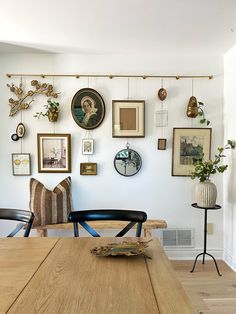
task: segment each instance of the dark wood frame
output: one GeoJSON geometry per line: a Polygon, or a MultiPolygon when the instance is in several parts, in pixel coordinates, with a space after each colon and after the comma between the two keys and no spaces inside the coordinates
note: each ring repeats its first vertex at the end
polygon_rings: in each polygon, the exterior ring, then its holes
{"type": "Polygon", "coordinates": [[[80,175],[97,175],[97,163],[93,163],[87,162],[89,163],[80,163],[80,175]],[[92,172],[88,172],[88,169],[87,172],[85,168],[84,170],[85,167],[89,166],[91,167],[92,165],[92,172]]]}
{"type": "MultiPolygon", "coordinates": [[[[134,137],[140,138],[145,137],[145,101],[143,100],[112,100],[112,137],[117,138],[136,138],[134,137]],[[123,132],[123,134],[121,135],[117,134],[115,128],[115,118],[116,120],[115,112],[115,108],[116,104],[121,104],[119,103],[135,104],[139,103],[141,107],[141,111],[142,117],[140,118],[143,126],[143,128],[141,132],[141,134],[135,135],[136,134],[131,135],[128,133],[123,132]]],[[[125,107],[126,106],[122,107],[125,108],[125,107]]]]}
{"type": "Polygon", "coordinates": [[[164,138],[159,138],[158,141],[158,150],[166,150],[166,146],[167,140],[164,138]],[[164,145],[164,148],[162,148],[161,141],[164,145]]]}
{"type": "Polygon", "coordinates": [[[105,105],[104,101],[102,97],[96,90],[89,88],[84,88],[77,91],[72,100],[71,106],[71,110],[74,121],[78,124],[81,128],[90,130],[93,129],[97,128],[102,122],[104,118],[105,114],[105,105]],[[101,118],[99,120],[95,125],[89,127],[84,125],[80,122],[78,117],[75,112],[75,107],[81,108],[81,102],[82,98],[86,96],[92,98],[97,104],[96,108],[98,109],[99,114],[101,114],[101,118]]]}
{"type": "Polygon", "coordinates": [[[189,171],[188,169],[189,174],[186,174],[186,169],[184,173],[182,173],[176,174],[175,167],[175,160],[176,156],[175,147],[175,142],[176,132],[179,130],[185,130],[185,131],[189,130],[190,132],[194,130],[196,131],[203,132],[203,131],[208,132],[209,140],[209,144],[207,148],[207,156],[205,153],[204,158],[206,159],[210,159],[211,153],[211,147],[212,129],[210,128],[173,128],[173,133],[172,152],[172,176],[191,176],[190,172],[194,170],[194,166],[189,165],[189,171]]]}
{"type": "Polygon", "coordinates": [[[27,176],[31,175],[31,157],[30,153],[12,153],[12,171],[14,176],[27,176]],[[14,159],[14,155],[27,155],[29,160],[29,172],[26,174],[16,174],[15,172],[14,159]]]}
{"type": "Polygon", "coordinates": [[[70,173],[71,171],[71,134],[62,134],[44,133],[40,133],[38,135],[37,133],[37,138],[38,158],[38,172],[41,173],[70,173]],[[64,169],[64,168],[59,169],[51,168],[47,168],[47,170],[43,169],[41,163],[41,156],[42,152],[41,151],[41,147],[40,142],[41,138],[55,138],[55,137],[59,138],[63,138],[67,139],[67,149],[66,153],[67,157],[67,163],[68,167],[64,169]]]}

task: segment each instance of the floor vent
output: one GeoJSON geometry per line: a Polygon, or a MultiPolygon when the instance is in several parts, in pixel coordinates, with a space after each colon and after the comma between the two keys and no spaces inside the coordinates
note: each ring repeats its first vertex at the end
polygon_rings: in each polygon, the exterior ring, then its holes
{"type": "Polygon", "coordinates": [[[161,236],[160,238],[163,246],[166,247],[193,247],[193,229],[165,229],[161,230],[161,236]]]}

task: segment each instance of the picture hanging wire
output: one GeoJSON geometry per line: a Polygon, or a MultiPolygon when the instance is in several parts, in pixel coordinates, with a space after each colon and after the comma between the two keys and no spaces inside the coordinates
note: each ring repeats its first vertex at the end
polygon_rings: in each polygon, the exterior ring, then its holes
{"type": "MultiPolygon", "coordinates": [[[[163,121],[164,123],[163,116],[163,100],[161,100],[161,104],[162,118],[161,132],[161,136],[163,139],[163,121]]],[[[163,77],[161,80],[161,88],[163,88],[163,77]]]]}
{"type": "MultiPolygon", "coordinates": [[[[194,96],[194,80],[192,77],[192,96],[194,96]]],[[[191,126],[193,129],[194,123],[193,119],[194,121],[194,119],[193,118],[189,120],[191,120],[191,126]]]]}
{"type": "MultiPolygon", "coordinates": [[[[20,151],[22,155],[23,149],[23,139],[21,136],[20,141],[20,151]]],[[[23,110],[20,110],[20,122],[23,123],[23,110]]],[[[20,79],[20,85],[22,89],[22,75],[20,79]]]]}
{"type": "MultiPolygon", "coordinates": [[[[54,120],[53,125],[53,131],[55,135],[56,133],[56,123],[54,120]]],[[[54,87],[54,76],[52,79],[52,84],[54,87]]]]}

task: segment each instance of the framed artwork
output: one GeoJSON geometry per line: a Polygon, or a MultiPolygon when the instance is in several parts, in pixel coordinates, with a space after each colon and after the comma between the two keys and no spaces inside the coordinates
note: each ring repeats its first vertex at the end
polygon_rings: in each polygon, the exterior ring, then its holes
{"type": "Polygon", "coordinates": [[[38,156],[38,172],[42,173],[54,173],[67,172],[71,172],[71,134],[48,134],[37,134],[38,156]]]}
{"type": "Polygon", "coordinates": [[[13,175],[16,176],[24,176],[31,175],[31,161],[30,154],[28,153],[13,153],[12,156],[12,165],[13,175]]]}
{"type": "Polygon", "coordinates": [[[94,143],[93,139],[83,139],[82,142],[82,154],[86,155],[90,155],[93,154],[94,147],[94,143]]]}
{"type": "Polygon", "coordinates": [[[102,122],[104,118],[105,114],[105,104],[100,94],[96,90],[89,88],[83,88],[78,91],[74,96],[72,100],[71,109],[72,115],[75,121],[81,128],[86,129],[94,129],[98,127],[102,122]]]}
{"type": "Polygon", "coordinates": [[[97,163],[80,163],[80,175],[97,175],[97,163]]]}
{"type": "Polygon", "coordinates": [[[145,137],[145,100],[112,100],[112,109],[113,113],[112,118],[112,137],[145,137]]]}
{"type": "Polygon", "coordinates": [[[211,140],[212,128],[173,128],[173,138],[172,161],[172,176],[190,176],[192,171],[194,170],[194,165],[200,158],[201,160],[203,153],[205,160],[210,159],[211,145],[211,140]]]}
{"type": "Polygon", "coordinates": [[[159,138],[158,141],[158,150],[166,150],[166,146],[167,140],[164,138],[159,138]]]}
{"type": "Polygon", "coordinates": [[[161,111],[156,111],[155,116],[156,114],[156,127],[164,127],[168,126],[168,111],[166,110],[159,110],[161,111]]]}

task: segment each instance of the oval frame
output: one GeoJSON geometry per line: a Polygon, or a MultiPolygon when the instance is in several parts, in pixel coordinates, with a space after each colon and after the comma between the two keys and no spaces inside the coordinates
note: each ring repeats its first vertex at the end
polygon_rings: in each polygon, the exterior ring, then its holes
{"type": "Polygon", "coordinates": [[[16,133],[19,138],[23,138],[25,134],[25,127],[23,123],[19,123],[17,126],[16,131],[16,133]]]}
{"type": "Polygon", "coordinates": [[[105,104],[103,99],[99,93],[95,90],[90,88],[84,88],[77,91],[72,100],[71,106],[71,110],[74,121],[78,124],[81,128],[89,130],[97,128],[102,122],[104,118],[105,114],[105,104]],[[84,116],[86,115],[82,106],[86,101],[92,109],[92,113],[86,117],[84,116]]]}
{"type": "Polygon", "coordinates": [[[132,149],[126,148],[127,149],[123,149],[116,153],[114,160],[114,167],[115,169],[119,174],[123,176],[128,177],[135,175],[139,172],[142,166],[142,161],[141,157],[136,151],[132,149]],[[119,153],[123,152],[124,151],[128,151],[129,153],[133,153],[132,152],[138,155],[139,159],[139,167],[138,169],[135,173],[131,174],[127,174],[129,175],[121,173],[117,168],[116,163],[117,158],[116,160],[116,158],[119,153]]]}

